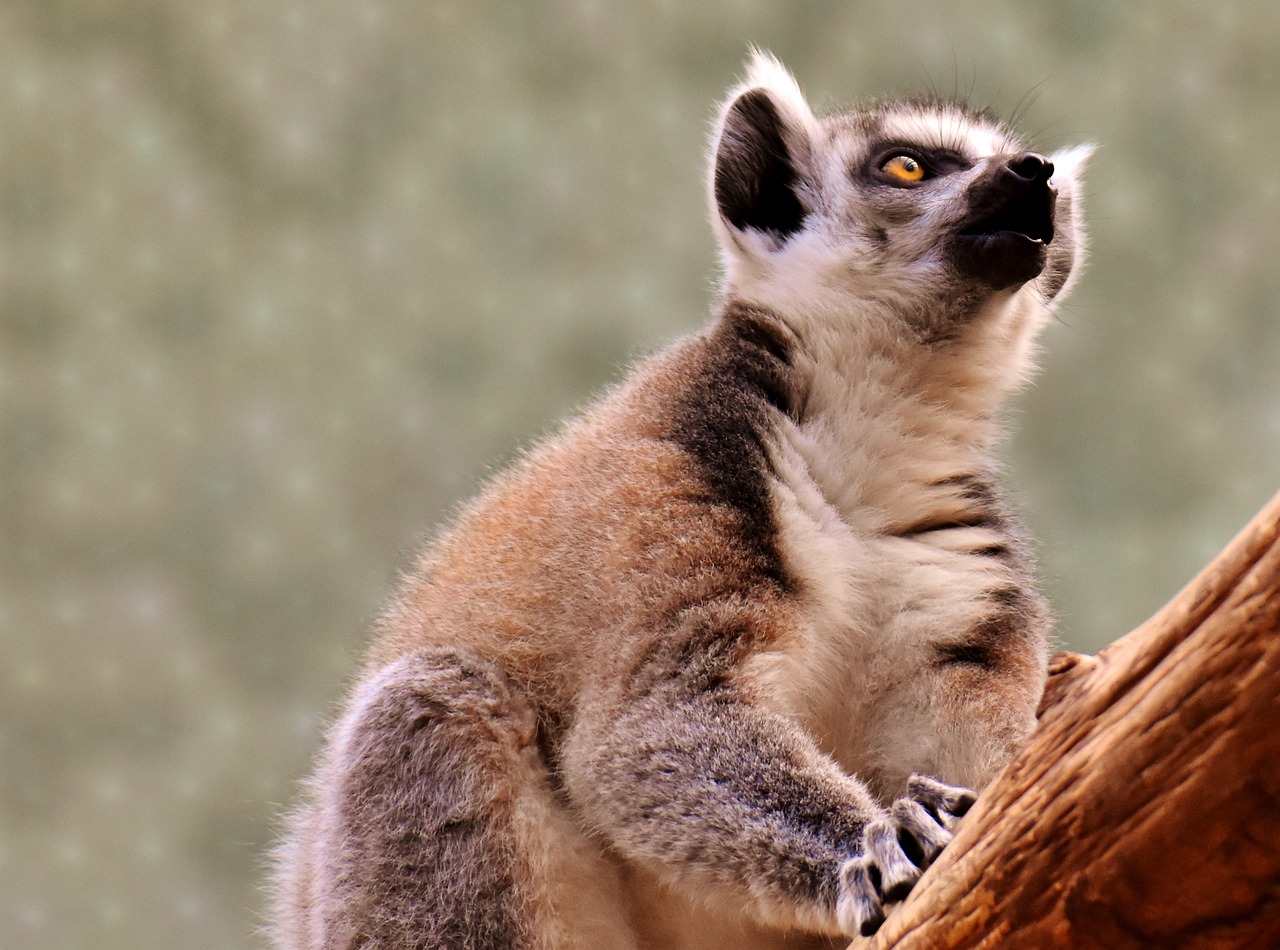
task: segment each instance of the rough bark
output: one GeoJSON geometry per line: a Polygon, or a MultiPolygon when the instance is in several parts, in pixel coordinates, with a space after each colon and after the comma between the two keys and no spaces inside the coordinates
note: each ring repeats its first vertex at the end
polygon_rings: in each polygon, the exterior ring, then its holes
{"type": "Polygon", "coordinates": [[[1094,657],[1066,653],[1054,659],[1038,726],[1018,759],[983,793],[952,844],[873,939],[855,940],[850,950],[949,950],[953,948],[1158,948],[1274,950],[1280,946],[1280,500],[1279,494],[1203,572],[1153,618],[1094,657]]]}

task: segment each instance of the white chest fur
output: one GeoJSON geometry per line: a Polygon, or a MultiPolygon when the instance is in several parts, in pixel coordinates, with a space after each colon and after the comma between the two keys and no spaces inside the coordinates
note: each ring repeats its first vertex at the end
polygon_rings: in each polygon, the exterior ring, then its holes
{"type": "Polygon", "coordinates": [[[834,453],[823,427],[786,426],[773,451],[775,511],[783,560],[798,584],[802,619],[795,639],[759,659],[752,672],[775,709],[800,721],[828,755],[886,795],[912,771],[946,774],[949,756],[939,747],[937,721],[946,699],[947,677],[935,675],[941,645],[962,639],[991,607],[984,597],[994,588],[1017,580],[1007,567],[994,559],[972,555],[973,547],[990,540],[990,528],[962,527],[902,537],[891,528],[947,511],[956,504],[955,487],[918,480],[924,472],[935,473],[941,460],[927,459],[910,464],[899,455],[868,459],[857,444],[834,453]],[[840,469],[839,492],[821,483],[840,469]]]}

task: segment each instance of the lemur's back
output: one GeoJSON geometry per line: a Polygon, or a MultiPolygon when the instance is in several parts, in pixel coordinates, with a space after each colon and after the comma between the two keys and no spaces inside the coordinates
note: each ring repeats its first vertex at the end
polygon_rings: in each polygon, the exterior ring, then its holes
{"type": "Polygon", "coordinates": [[[834,947],[854,932],[871,933],[943,846],[978,788],[1000,770],[1032,725],[1045,667],[1047,618],[1019,535],[993,479],[1000,404],[1030,368],[1031,341],[1071,274],[1081,241],[1070,176],[1054,187],[1054,162],[1023,149],[993,121],[948,104],[891,104],[817,120],[779,65],[762,57],[722,111],[711,189],[727,272],[723,305],[713,326],[641,365],[622,386],[494,481],[421,558],[385,619],[280,855],[278,941],[285,947],[834,947]]]}

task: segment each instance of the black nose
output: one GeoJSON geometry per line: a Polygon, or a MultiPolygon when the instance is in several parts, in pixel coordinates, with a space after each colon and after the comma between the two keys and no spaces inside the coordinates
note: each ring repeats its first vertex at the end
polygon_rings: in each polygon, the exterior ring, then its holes
{"type": "Polygon", "coordinates": [[[1013,174],[1027,182],[1047,181],[1052,177],[1054,170],[1052,162],[1042,155],[1032,152],[1026,152],[1008,159],[1007,167],[1013,174]]]}

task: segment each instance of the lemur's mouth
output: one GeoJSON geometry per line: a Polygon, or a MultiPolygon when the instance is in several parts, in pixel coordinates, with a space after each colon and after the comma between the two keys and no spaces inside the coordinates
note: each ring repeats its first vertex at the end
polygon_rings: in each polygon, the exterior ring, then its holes
{"type": "Polygon", "coordinates": [[[1056,194],[1048,187],[1014,195],[994,208],[986,211],[962,227],[960,233],[962,237],[990,237],[1004,234],[1018,235],[1038,244],[1047,245],[1051,243],[1054,235],[1053,216],[1056,194]]]}
{"type": "Polygon", "coordinates": [[[1049,183],[1054,169],[1049,160],[1033,152],[1012,156],[998,156],[971,185],[966,195],[967,214],[956,231],[951,246],[951,260],[958,274],[995,290],[1017,286],[1037,277],[1046,266],[1049,244],[1053,241],[1056,192],[1049,183]]]}

